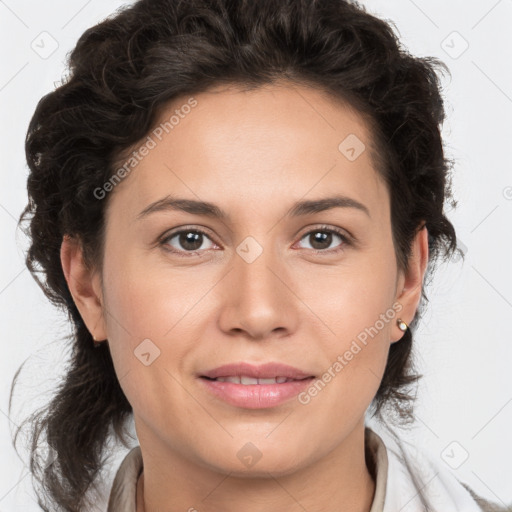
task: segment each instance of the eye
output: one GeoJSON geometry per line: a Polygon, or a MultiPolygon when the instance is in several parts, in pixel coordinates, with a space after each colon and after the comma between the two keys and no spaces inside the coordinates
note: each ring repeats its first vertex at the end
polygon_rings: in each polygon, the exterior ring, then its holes
{"type": "MultiPolygon", "coordinates": [[[[218,248],[205,231],[197,228],[183,228],[179,230],[172,232],[163,238],[159,243],[168,251],[174,253],[180,256],[191,256],[196,255],[203,251],[210,249],[218,248]]],[[[343,250],[346,245],[350,245],[351,240],[338,229],[322,226],[321,227],[311,230],[301,237],[300,241],[305,240],[310,243],[310,247],[305,247],[312,250],[316,253],[336,253],[343,250]],[[337,238],[341,243],[337,247],[328,249],[337,238]]]]}
{"type": "Polygon", "coordinates": [[[340,231],[336,229],[323,226],[322,227],[311,230],[304,235],[301,239],[310,242],[310,249],[314,250],[317,253],[335,253],[344,249],[346,245],[350,245],[350,239],[340,231]],[[333,249],[328,249],[336,238],[342,241],[342,245],[338,244],[338,246],[333,249]]]}
{"type": "Polygon", "coordinates": [[[195,228],[187,228],[176,231],[163,238],[160,243],[165,249],[182,256],[194,255],[198,251],[214,248],[216,245],[210,238],[205,231],[195,228]]]}

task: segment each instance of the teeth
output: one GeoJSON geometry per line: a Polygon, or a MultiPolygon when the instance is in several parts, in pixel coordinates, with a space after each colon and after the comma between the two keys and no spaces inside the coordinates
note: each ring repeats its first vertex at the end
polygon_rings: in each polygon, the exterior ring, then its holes
{"type": "Polygon", "coordinates": [[[256,378],[241,376],[240,381],[241,384],[247,385],[251,385],[258,384],[258,379],[256,378]]]}
{"type": "Polygon", "coordinates": [[[229,382],[233,383],[246,385],[267,384],[271,384],[282,383],[294,380],[295,379],[289,379],[285,377],[267,378],[258,379],[256,378],[245,376],[232,376],[228,377],[219,377],[214,380],[222,382],[229,382]]]}
{"type": "MultiPolygon", "coordinates": [[[[276,380],[279,378],[266,378],[262,379],[258,379],[258,383],[261,384],[274,384],[280,381],[276,380]]],[[[286,380],[286,378],[283,379],[286,380]]]]}
{"type": "Polygon", "coordinates": [[[240,384],[240,377],[234,376],[230,377],[220,377],[215,379],[215,380],[223,382],[227,382],[236,383],[240,384]]]}

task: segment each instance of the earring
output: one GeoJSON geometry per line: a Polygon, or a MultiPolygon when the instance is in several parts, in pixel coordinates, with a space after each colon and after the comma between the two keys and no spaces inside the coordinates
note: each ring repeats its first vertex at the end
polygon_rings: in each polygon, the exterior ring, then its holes
{"type": "Polygon", "coordinates": [[[399,318],[398,320],[397,318],[397,324],[400,330],[404,332],[408,329],[408,325],[404,321],[399,318]]]}

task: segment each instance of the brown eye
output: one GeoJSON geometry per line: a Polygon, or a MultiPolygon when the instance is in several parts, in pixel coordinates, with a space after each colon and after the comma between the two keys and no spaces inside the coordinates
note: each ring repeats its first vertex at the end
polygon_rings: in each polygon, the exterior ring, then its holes
{"type": "Polygon", "coordinates": [[[335,252],[342,249],[345,245],[349,244],[348,237],[345,236],[340,232],[331,228],[323,228],[310,231],[300,239],[309,242],[310,246],[306,247],[319,252],[335,252]],[[330,246],[338,240],[342,242],[337,244],[334,248],[330,246]]]}
{"type": "Polygon", "coordinates": [[[321,232],[317,232],[308,235],[311,244],[314,249],[326,249],[331,245],[333,237],[333,233],[321,232]]]}
{"type": "Polygon", "coordinates": [[[187,229],[175,232],[164,238],[161,243],[172,252],[181,253],[193,252],[212,248],[213,243],[204,231],[194,229],[187,229]]]}

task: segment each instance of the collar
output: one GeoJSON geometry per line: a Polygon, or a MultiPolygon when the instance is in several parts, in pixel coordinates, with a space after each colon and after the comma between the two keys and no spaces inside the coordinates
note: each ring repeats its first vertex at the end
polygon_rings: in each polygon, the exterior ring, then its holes
{"type": "MultiPolygon", "coordinates": [[[[415,446],[410,443],[398,440],[395,435],[383,436],[385,440],[369,427],[365,427],[365,454],[368,467],[376,483],[375,493],[370,512],[425,512],[425,510],[440,511],[481,512],[488,509],[481,508],[468,489],[457,480],[455,476],[441,465],[437,465],[415,446]]],[[[107,512],[136,512],[136,489],[138,479],[143,469],[143,461],[140,446],[136,446],[128,452],[118,469],[110,493],[107,512]]]]}

